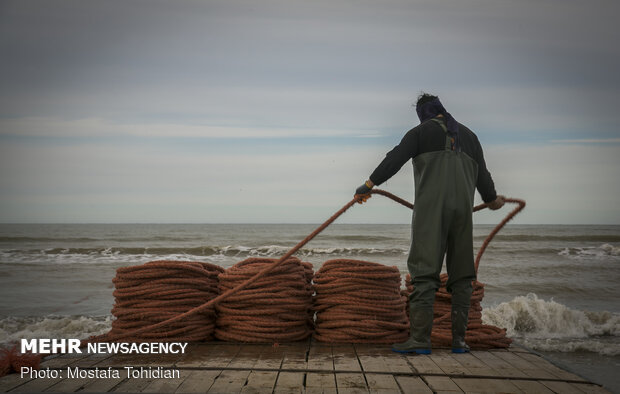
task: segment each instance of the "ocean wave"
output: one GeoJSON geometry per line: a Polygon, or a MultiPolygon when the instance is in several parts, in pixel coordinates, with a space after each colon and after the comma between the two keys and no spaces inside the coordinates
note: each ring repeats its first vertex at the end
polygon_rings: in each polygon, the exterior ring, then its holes
{"type": "Polygon", "coordinates": [[[53,242],[92,242],[99,240],[95,238],[83,237],[40,237],[18,236],[0,236],[0,243],[7,243],[28,242],[32,243],[53,242]]]}
{"type": "MultiPolygon", "coordinates": [[[[187,259],[207,257],[216,259],[220,257],[234,257],[238,258],[255,257],[278,257],[289,251],[292,246],[276,245],[265,245],[254,247],[239,245],[223,246],[173,247],[105,247],[83,248],[52,248],[36,250],[8,250],[0,251],[0,262],[4,263],[49,261],[54,260],[60,263],[73,263],[106,260],[128,260],[136,262],[158,259],[187,259]]],[[[318,255],[333,256],[363,256],[368,255],[399,256],[408,254],[408,248],[376,248],[317,247],[313,248],[303,248],[296,254],[303,257],[318,255]]]]}
{"type": "Polygon", "coordinates": [[[598,258],[615,257],[620,256],[620,247],[619,247],[606,243],[596,247],[581,247],[577,248],[573,247],[567,247],[561,250],[558,255],[562,256],[566,256],[570,258],[598,258]]]}
{"type": "MultiPolygon", "coordinates": [[[[568,235],[554,235],[532,234],[505,234],[499,233],[494,238],[495,241],[513,242],[550,241],[577,242],[592,242],[615,243],[620,242],[620,235],[614,234],[590,234],[568,235]]],[[[474,240],[479,241],[483,241],[489,235],[485,234],[483,235],[478,235],[474,236],[474,240]]]]}
{"type": "Polygon", "coordinates": [[[620,314],[603,311],[582,311],[573,309],[552,300],[548,301],[540,299],[533,292],[525,296],[519,296],[510,301],[483,310],[483,322],[507,329],[507,335],[536,350],[567,352],[582,351],[589,351],[607,355],[620,355],[620,314]]]}
{"type": "MultiPolygon", "coordinates": [[[[321,238],[326,238],[331,241],[358,242],[387,242],[402,239],[393,237],[374,234],[372,235],[341,235],[333,234],[331,235],[324,236],[321,238]]],[[[408,238],[404,240],[407,244],[408,238]]]]}
{"type": "Polygon", "coordinates": [[[84,339],[91,336],[104,334],[110,330],[112,321],[112,316],[98,317],[76,316],[48,316],[44,317],[7,317],[0,320],[0,344],[9,344],[24,339],[47,338],[55,338],[62,339],[75,338],[84,339]]]}

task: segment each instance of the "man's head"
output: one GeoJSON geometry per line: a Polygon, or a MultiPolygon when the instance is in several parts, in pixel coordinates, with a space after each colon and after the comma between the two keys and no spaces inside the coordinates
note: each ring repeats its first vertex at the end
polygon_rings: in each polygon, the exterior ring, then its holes
{"type": "Polygon", "coordinates": [[[435,96],[428,93],[423,92],[417,97],[416,108],[417,108],[426,103],[435,100],[433,99],[438,99],[438,96],[435,96]]]}
{"type": "Polygon", "coordinates": [[[459,131],[458,122],[453,118],[451,114],[447,112],[443,105],[437,96],[422,92],[416,103],[416,112],[420,121],[422,123],[438,116],[443,116],[446,120],[446,124],[448,133],[454,136],[455,142],[453,149],[460,151],[458,135],[459,131]]]}
{"type": "Polygon", "coordinates": [[[416,105],[416,111],[421,123],[438,115],[445,115],[446,111],[440,101],[438,97],[427,93],[423,92],[418,98],[416,105]]]}

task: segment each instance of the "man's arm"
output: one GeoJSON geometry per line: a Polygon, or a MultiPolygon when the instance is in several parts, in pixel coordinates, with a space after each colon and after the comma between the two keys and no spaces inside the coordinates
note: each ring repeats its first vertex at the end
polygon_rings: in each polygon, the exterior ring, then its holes
{"type": "Polygon", "coordinates": [[[477,188],[482,198],[485,203],[490,203],[496,200],[498,196],[496,192],[494,182],[490,173],[487,169],[481,145],[476,137],[477,150],[475,159],[478,164],[478,172],[476,188],[477,188]]]}
{"type": "Polygon", "coordinates": [[[369,181],[374,185],[380,185],[396,174],[406,162],[416,155],[418,144],[418,134],[415,128],[414,128],[405,135],[399,144],[386,154],[386,156],[369,177],[369,181]]]}

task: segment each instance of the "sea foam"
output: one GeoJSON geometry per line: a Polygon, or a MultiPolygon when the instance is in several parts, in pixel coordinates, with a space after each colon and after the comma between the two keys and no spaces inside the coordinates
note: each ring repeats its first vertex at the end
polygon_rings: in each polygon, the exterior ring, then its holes
{"type": "Polygon", "coordinates": [[[60,339],[77,338],[84,339],[96,335],[104,334],[110,330],[112,321],[112,316],[98,317],[76,316],[49,316],[45,317],[8,317],[0,320],[0,344],[7,344],[19,341],[23,339],[54,338],[60,339]]]}
{"type": "Polygon", "coordinates": [[[531,293],[526,296],[519,296],[510,301],[483,310],[483,322],[505,328],[508,336],[536,350],[569,352],[578,351],[590,351],[606,355],[620,355],[620,314],[603,311],[582,311],[570,308],[552,300],[548,301],[539,298],[536,294],[531,293]]]}

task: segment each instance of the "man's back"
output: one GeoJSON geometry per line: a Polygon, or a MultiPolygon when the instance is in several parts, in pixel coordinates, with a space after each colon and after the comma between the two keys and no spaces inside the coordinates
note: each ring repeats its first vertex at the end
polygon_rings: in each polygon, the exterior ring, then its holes
{"type": "MultiPolygon", "coordinates": [[[[440,122],[431,119],[424,122],[407,132],[399,144],[387,154],[385,158],[370,176],[370,180],[376,185],[380,185],[395,174],[408,160],[430,152],[444,151],[446,147],[446,133],[440,124],[441,118],[434,118],[440,120],[440,122]]],[[[474,160],[477,165],[476,174],[474,182],[485,202],[493,201],[496,197],[494,183],[484,161],[483,151],[476,135],[466,126],[459,124],[459,147],[461,152],[474,160]]]]}

